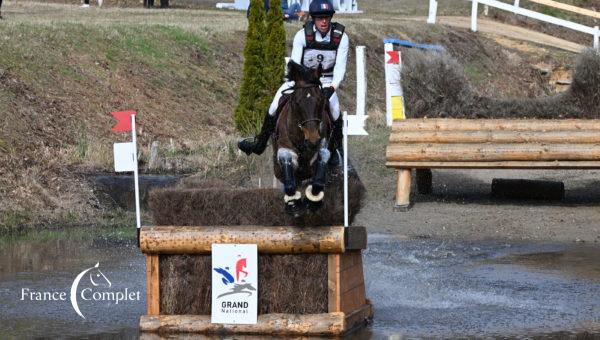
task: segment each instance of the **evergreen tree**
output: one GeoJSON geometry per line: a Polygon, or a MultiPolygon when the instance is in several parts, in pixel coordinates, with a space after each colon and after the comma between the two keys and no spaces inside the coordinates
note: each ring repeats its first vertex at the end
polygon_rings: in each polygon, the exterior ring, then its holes
{"type": "Polygon", "coordinates": [[[270,0],[270,9],[267,15],[267,21],[266,26],[268,35],[266,44],[265,55],[266,67],[265,71],[267,75],[266,89],[268,96],[272,97],[280,86],[284,76],[286,48],[285,44],[286,40],[286,33],[284,28],[283,15],[281,3],[282,0],[270,0]]]}
{"type": "Polygon", "coordinates": [[[264,100],[267,75],[265,71],[265,21],[264,4],[263,0],[251,0],[248,19],[248,29],[246,39],[246,45],[244,51],[244,62],[242,83],[240,88],[239,101],[235,110],[234,119],[236,128],[243,134],[249,134],[257,132],[262,123],[262,119],[267,109],[266,101],[264,100]]]}

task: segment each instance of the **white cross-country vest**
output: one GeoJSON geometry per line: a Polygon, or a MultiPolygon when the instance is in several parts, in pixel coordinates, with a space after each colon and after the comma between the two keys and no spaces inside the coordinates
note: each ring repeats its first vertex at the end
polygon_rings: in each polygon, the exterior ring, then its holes
{"type": "Polygon", "coordinates": [[[330,29],[330,42],[316,42],[315,35],[314,24],[312,21],[308,21],[304,27],[306,45],[303,50],[302,61],[302,65],[311,68],[317,68],[321,64],[323,68],[322,77],[332,77],[337,55],[337,51],[341,41],[345,28],[343,25],[333,22],[330,29]]]}

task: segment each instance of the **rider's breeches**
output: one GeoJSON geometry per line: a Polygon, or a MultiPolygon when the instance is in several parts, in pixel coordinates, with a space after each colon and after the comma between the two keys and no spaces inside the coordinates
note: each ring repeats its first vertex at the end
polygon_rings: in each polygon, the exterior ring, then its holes
{"type": "MultiPolygon", "coordinates": [[[[294,86],[294,81],[290,81],[284,83],[277,91],[275,97],[272,102],[269,108],[269,114],[273,117],[275,114],[283,91],[294,86]]],[[[336,91],[329,100],[330,111],[334,120],[338,119],[340,115],[339,100],[336,91]]],[[[323,87],[329,86],[330,84],[323,83],[323,87]]]]}

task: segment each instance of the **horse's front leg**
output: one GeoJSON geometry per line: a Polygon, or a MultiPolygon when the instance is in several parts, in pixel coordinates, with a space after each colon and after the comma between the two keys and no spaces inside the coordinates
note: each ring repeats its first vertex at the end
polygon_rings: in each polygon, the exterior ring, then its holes
{"type": "Polygon", "coordinates": [[[277,159],[282,171],[282,179],[284,187],[284,192],[285,212],[295,217],[301,216],[305,210],[305,206],[301,200],[302,196],[300,192],[297,189],[297,185],[295,175],[296,170],[298,166],[298,155],[293,150],[286,148],[279,148],[278,150],[277,159]]]}
{"type": "Polygon", "coordinates": [[[322,144],[318,154],[317,163],[315,166],[315,173],[312,180],[312,184],[307,187],[305,194],[309,202],[309,206],[311,210],[315,210],[321,207],[323,201],[324,195],[324,189],[326,184],[327,178],[327,165],[331,155],[326,142],[322,144]]]}

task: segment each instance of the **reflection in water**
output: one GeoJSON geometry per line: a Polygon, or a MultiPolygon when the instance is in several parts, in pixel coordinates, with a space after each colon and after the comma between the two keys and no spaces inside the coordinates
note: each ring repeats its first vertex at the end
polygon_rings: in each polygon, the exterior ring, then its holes
{"type": "MultiPolygon", "coordinates": [[[[55,235],[48,240],[24,240],[9,242],[4,241],[0,245],[0,251],[3,255],[0,259],[0,314],[2,318],[0,329],[2,336],[20,338],[25,337],[78,337],[102,333],[106,335],[113,333],[137,337],[137,324],[145,309],[145,261],[138,248],[130,243],[99,241],[87,231],[83,231],[89,236],[83,237],[57,239],[55,235]],[[96,287],[87,275],[80,281],[76,291],[76,300],[83,317],[77,314],[70,299],[70,291],[77,275],[86,269],[95,267],[97,262],[102,273],[111,284],[100,284],[96,287]],[[140,292],[140,299],[118,302],[107,300],[98,301],[93,298],[92,291],[113,293],[126,291],[140,292]],[[84,288],[89,288],[85,299],[81,294],[84,288]]],[[[74,234],[81,232],[73,229],[74,234]]]]}
{"type": "MultiPolygon", "coordinates": [[[[367,295],[375,305],[375,320],[373,326],[347,337],[352,339],[385,338],[389,337],[522,336],[541,335],[558,338],[576,333],[600,332],[600,247],[558,244],[542,244],[395,239],[388,235],[370,235],[369,249],[364,254],[367,295]]],[[[11,337],[36,337],[137,338],[139,317],[145,313],[145,261],[138,248],[130,243],[115,243],[90,236],[86,238],[34,240],[0,243],[0,316],[0,335],[11,337]],[[92,267],[99,262],[102,271],[115,291],[138,290],[143,299],[116,304],[78,301],[85,320],[77,315],[69,301],[35,301],[21,300],[21,290],[26,288],[36,291],[69,291],[76,276],[85,269],[92,267]]],[[[162,335],[170,339],[198,339],[196,335],[162,335]]],[[[235,339],[264,339],[264,336],[236,336],[235,339]]],[[[158,335],[142,334],[143,339],[160,339],[158,335]]],[[[200,337],[207,339],[216,339],[221,337],[200,337]]]]}
{"type": "Polygon", "coordinates": [[[595,247],[584,245],[568,248],[563,251],[516,254],[512,254],[508,256],[490,261],[490,263],[511,264],[523,265],[535,269],[562,276],[567,276],[574,279],[581,278],[600,283],[600,247],[595,247]]]}
{"type": "Polygon", "coordinates": [[[85,262],[82,257],[89,257],[88,247],[71,241],[58,239],[56,240],[37,242],[20,242],[7,244],[2,247],[2,257],[0,257],[0,278],[4,278],[12,275],[16,273],[31,272],[48,272],[65,270],[72,266],[73,261],[80,262],[85,262]],[[66,254],[78,254],[77,259],[68,259],[66,254]]]}

